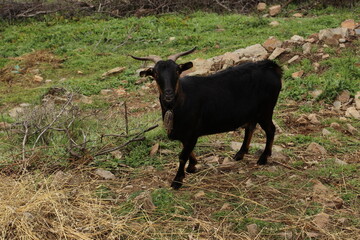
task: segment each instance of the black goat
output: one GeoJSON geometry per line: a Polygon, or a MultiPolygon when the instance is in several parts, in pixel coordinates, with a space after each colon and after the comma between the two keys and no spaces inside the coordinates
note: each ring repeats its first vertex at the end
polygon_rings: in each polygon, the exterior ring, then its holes
{"type": "Polygon", "coordinates": [[[187,76],[180,79],[180,74],[193,66],[192,61],[184,64],[175,64],[178,57],[192,53],[195,49],[170,56],[166,61],[157,56],[141,57],[131,56],[135,59],[144,61],[149,60],[155,62],[155,66],[139,73],[143,76],[152,76],[156,81],[159,89],[163,120],[169,138],[173,140],[181,140],[183,148],[179,156],[180,162],[179,168],[171,186],[175,189],[181,188],[185,174],[184,170],[186,162],[189,158],[189,164],[186,171],[190,173],[195,172],[197,161],[193,153],[198,137],[211,134],[232,131],[240,127],[245,127],[245,136],[241,148],[235,155],[235,160],[241,160],[248,151],[251,138],[257,123],[263,128],[266,134],[266,146],[257,163],[261,165],[266,164],[268,156],[270,156],[275,132],[275,127],[272,121],[273,110],[276,104],[281,87],[282,70],[274,61],[267,60],[235,66],[209,76],[187,76]]]}

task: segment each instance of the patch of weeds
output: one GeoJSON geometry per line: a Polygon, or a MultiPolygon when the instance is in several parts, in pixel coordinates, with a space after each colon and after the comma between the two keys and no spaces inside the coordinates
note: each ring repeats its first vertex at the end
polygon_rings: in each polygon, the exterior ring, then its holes
{"type": "Polygon", "coordinates": [[[295,161],[291,163],[291,166],[295,168],[300,168],[304,166],[305,164],[305,162],[301,161],[295,161]]]}
{"type": "Polygon", "coordinates": [[[251,224],[255,224],[258,226],[259,230],[262,230],[262,234],[267,234],[276,232],[280,229],[284,227],[284,224],[276,222],[271,222],[265,221],[258,219],[247,217],[246,217],[240,220],[235,227],[235,230],[239,232],[246,231],[247,231],[247,226],[251,224]]]}
{"type": "Polygon", "coordinates": [[[96,196],[100,198],[104,198],[115,197],[115,194],[112,192],[110,188],[105,185],[102,184],[96,187],[96,193],[95,191],[96,196]]]}
{"type": "Polygon", "coordinates": [[[358,168],[357,166],[352,164],[344,165],[335,164],[334,159],[330,159],[323,162],[321,167],[318,168],[314,170],[308,170],[315,176],[319,176],[328,178],[333,179],[337,179],[341,180],[344,177],[349,177],[350,179],[358,172],[358,168]]]}
{"type": "Polygon", "coordinates": [[[307,207],[305,213],[305,215],[309,216],[313,216],[317,214],[318,214],[323,211],[323,207],[320,203],[314,202],[310,202],[310,203],[307,207]]]}
{"type": "Polygon", "coordinates": [[[146,140],[139,143],[130,143],[126,149],[127,153],[123,161],[126,165],[128,165],[132,167],[147,166],[153,166],[157,167],[161,166],[164,162],[160,159],[155,157],[151,157],[149,154],[152,146],[152,142],[148,140],[146,140]]]}
{"type": "Polygon", "coordinates": [[[151,194],[152,200],[156,208],[155,212],[167,214],[172,213],[184,215],[182,214],[191,214],[192,210],[191,204],[187,202],[188,198],[185,194],[180,197],[174,195],[173,191],[166,189],[155,189],[151,194]]]}

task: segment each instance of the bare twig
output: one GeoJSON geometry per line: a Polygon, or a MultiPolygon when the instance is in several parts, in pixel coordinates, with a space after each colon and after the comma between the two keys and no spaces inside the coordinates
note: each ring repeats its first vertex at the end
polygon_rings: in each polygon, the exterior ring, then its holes
{"type": "Polygon", "coordinates": [[[131,139],[123,144],[119,146],[107,149],[106,149],[95,154],[94,155],[94,156],[98,156],[106,154],[120,149],[124,147],[133,142],[137,141],[141,141],[145,139],[145,137],[140,137],[141,135],[154,129],[159,126],[158,125],[158,124],[155,125],[148,128],[143,131],[142,131],[137,134],[131,139]]]}
{"type": "Polygon", "coordinates": [[[28,122],[26,120],[25,122],[24,120],[23,125],[25,129],[25,131],[22,143],[22,157],[23,161],[25,161],[25,157],[26,147],[25,145],[27,140],[29,130],[28,126],[28,122]]]}
{"type": "Polygon", "coordinates": [[[68,99],[68,100],[64,105],[61,110],[53,120],[50,124],[48,124],[38,136],[34,143],[33,147],[34,149],[36,145],[39,140],[44,133],[52,126],[63,113],[68,105],[71,103],[73,96],[73,94],[71,94],[68,99]]]}
{"type": "Polygon", "coordinates": [[[127,103],[125,100],[124,104],[124,108],[125,114],[124,113],[125,119],[125,130],[127,136],[129,134],[128,123],[128,114],[127,103]]]}
{"type": "Polygon", "coordinates": [[[216,3],[223,8],[230,12],[233,10],[230,9],[219,1],[220,0],[216,0],[216,3]]]}

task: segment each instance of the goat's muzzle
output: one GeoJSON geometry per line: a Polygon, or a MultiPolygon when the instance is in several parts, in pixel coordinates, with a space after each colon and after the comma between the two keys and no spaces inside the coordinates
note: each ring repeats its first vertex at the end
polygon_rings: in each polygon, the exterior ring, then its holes
{"type": "Polygon", "coordinates": [[[175,94],[174,91],[170,90],[165,90],[164,93],[164,98],[165,102],[170,103],[172,103],[173,102],[175,98],[175,94]]]}

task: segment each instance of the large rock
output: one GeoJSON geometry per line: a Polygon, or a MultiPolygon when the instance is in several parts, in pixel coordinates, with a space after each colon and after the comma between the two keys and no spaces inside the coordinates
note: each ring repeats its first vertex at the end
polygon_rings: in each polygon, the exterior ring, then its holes
{"type": "Polygon", "coordinates": [[[322,146],[317,143],[313,142],[311,143],[310,143],[306,150],[307,152],[314,154],[326,155],[327,153],[326,149],[322,146]]]}
{"type": "Polygon", "coordinates": [[[275,49],[271,54],[268,59],[273,60],[279,56],[286,51],[286,49],[278,47],[275,48],[275,49]]]}
{"type": "Polygon", "coordinates": [[[348,19],[346,20],[341,23],[341,26],[342,28],[355,29],[356,25],[356,22],[352,19],[348,19]]]}
{"type": "Polygon", "coordinates": [[[358,110],[354,107],[351,107],[347,108],[347,109],[345,113],[345,116],[354,118],[360,120],[360,114],[358,110]]]}
{"type": "Polygon", "coordinates": [[[262,45],[266,50],[270,52],[277,48],[280,48],[282,44],[282,41],[281,41],[276,38],[272,36],[268,38],[262,45]]]}
{"type": "Polygon", "coordinates": [[[354,98],[355,102],[356,109],[360,110],[360,91],[356,93],[354,98]]]}
{"type": "Polygon", "coordinates": [[[266,59],[268,53],[264,47],[260,44],[255,44],[242,49],[237,49],[239,50],[234,51],[234,53],[239,54],[240,57],[250,57],[254,59],[255,60],[261,60],[266,59]]]}
{"type": "Polygon", "coordinates": [[[193,67],[187,71],[183,72],[183,75],[187,75],[191,76],[198,75],[203,75],[209,73],[211,68],[214,63],[215,62],[210,59],[208,60],[200,58],[196,58],[198,59],[193,60],[193,67]]]}
{"type": "Polygon", "coordinates": [[[321,229],[323,229],[327,227],[330,221],[330,216],[328,214],[324,213],[321,213],[317,214],[314,218],[314,220],[313,220],[316,225],[321,229]]]}
{"type": "Polygon", "coordinates": [[[344,202],[336,193],[324,185],[319,181],[315,179],[315,183],[313,187],[313,199],[314,201],[322,204],[327,207],[338,209],[342,207],[344,202]]]}
{"type": "Polygon", "coordinates": [[[341,38],[346,38],[349,36],[349,32],[347,28],[334,28],[332,29],[324,29],[319,31],[319,40],[321,40],[330,45],[334,45],[334,43],[338,43],[338,40],[341,38]]]}
{"type": "Polygon", "coordinates": [[[310,42],[306,42],[302,47],[303,51],[303,54],[310,54],[311,50],[311,43],[310,42]]]}
{"type": "Polygon", "coordinates": [[[259,4],[258,2],[257,9],[258,11],[262,11],[266,10],[267,5],[265,4],[267,3],[261,2],[259,4]]]}
{"type": "Polygon", "coordinates": [[[281,5],[276,5],[274,6],[273,6],[269,8],[269,12],[270,16],[274,16],[278,15],[281,11],[281,5]]]}
{"type": "Polygon", "coordinates": [[[350,92],[347,90],[345,90],[341,92],[339,96],[338,94],[337,100],[341,102],[342,103],[347,103],[349,101],[350,97],[350,92]]]}

